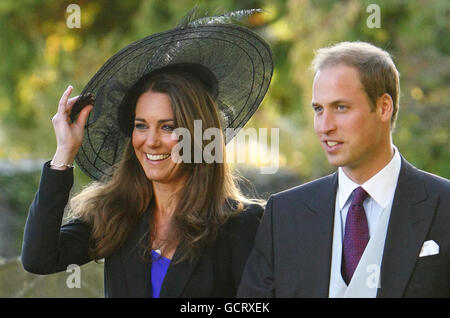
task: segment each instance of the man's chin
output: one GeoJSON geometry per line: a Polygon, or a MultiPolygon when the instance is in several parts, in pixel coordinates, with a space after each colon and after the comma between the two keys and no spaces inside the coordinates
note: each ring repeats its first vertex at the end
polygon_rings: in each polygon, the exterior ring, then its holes
{"type": "Polygon", "coordinates": [[[338,156],[327,156],[328,163],[332,166],[336,167],[342,167],[346,165],[346,161],[341,158],[336,157],[338,156]]]}

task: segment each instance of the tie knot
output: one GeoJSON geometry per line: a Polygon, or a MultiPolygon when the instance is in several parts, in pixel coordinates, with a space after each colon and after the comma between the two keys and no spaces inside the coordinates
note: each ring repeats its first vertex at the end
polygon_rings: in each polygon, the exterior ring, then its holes
{"type": "Polygon", "coordinates": [[[353,196],[352,205],[361,205],[368,196],[368,193],[360,186],[353,191],[353,196]]]}

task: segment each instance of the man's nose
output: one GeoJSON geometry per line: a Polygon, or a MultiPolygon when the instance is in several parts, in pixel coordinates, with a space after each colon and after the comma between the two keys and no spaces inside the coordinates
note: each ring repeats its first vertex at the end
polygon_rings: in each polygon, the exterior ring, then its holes
{"type": "Polygon", "coordinates": [[[336,130],[336,127],[334,115],[328,110],[324,110],[320,115],[316,115],[315,117],[314,124],[316,132],[320,134],[329,134],[335,130],[336,130]]]}

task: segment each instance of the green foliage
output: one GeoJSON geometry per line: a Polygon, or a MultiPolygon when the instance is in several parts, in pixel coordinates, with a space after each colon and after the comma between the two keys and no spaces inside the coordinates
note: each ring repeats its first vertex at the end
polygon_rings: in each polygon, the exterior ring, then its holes
{"type": "Polygon", "coordinates": [[[40,172],[20,172],[13,175],[4,175],[0,174],[0,191],[5,198],[8,198],[6,203],[15,211],[21,211],[20,214],[26,215],[27,213],[30,201],[30,197],[33,197],[37,189],[39,182],[40,172]],[[28,201],[28,204],[24,203],[28,201]]]}
{"type": "Polygon", "coordinates": [[[10,241],[13,241],[15,246],[12,248],[20,254],[20,251],[24,226],[28,212],[29,206],[36,192],[39,182],[40,172],[21,172],[10,175],[4,175],[0,174],[0,202],[2,205],[2,211],[12,211],[13,215],[13,228],[9,230],[15,238],[10,241]]]}
{"type": "Polygon", "coordinates": [[[316,49],[343,40],[357,40],[368,41],[386,49],[392,54],[401,74],[401,107],[394,140],[405,157],[421,168],[446,177],[450,176],[449,165],[448,92],[450,61],[449,13],[450,4],[447,0],[424,1],[378,1],[381,11],[381,28],[369,28],[366,21],[370,14],[366,9],[372,1],[251,0],[247,1],[213,0],[155,0],[149,1],[131,0],[25,1],[3,0],[0,4],[0,59],[0,158],[50,158],[56,146],[50,119],[55,112],[60,95],[69,84],[75,87],[74,95],[78,93],[101,65],[123,46],[144,36],[172,28],[195,5],[212,14],[219,14],[225,11],[261,7],[265,13],[249,22],[250,26],[268,40],[273,49],[275,62],[275,72],[271,86],[263,104],[249,124],[255,127],[280,127],[280,164],[295,171],[307,180],[325,174],[331,170],[312,130],[311,89],[313,75],[309,67],[316,49]],[[69,29],[66,25],[66,8],[73,2],[81,7],[81,29],[69,29]]]}

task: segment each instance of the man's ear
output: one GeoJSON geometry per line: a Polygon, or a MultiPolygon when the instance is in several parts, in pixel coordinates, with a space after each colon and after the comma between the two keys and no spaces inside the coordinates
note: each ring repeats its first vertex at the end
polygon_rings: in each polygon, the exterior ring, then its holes
{"type": "Polygon", "coordinates": [[[379,113],[381,121],[385,122],[390,123],[393,112],[393,102],[392,97],[387,93],[385,93],[379,97],[377,101],[377,112],[379,113]]]}

